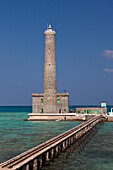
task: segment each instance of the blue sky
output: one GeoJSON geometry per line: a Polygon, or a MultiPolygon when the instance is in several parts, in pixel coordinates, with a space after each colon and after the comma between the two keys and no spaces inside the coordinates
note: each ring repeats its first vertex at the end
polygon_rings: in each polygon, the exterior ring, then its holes
{"type": "Polygon", "coordinates": [[[70,96],[70,105],[97,105],[103,100],[107,102],[107,104],[113,104],[113,94],[112,90],[113,86],[113,0],[38,0],[0,0],[0,105],[31,105],[32,98],[31,97],[34,92],[40,93],[43,92],[44,56],[44,32],[48,24],[51,24],[56,33],[56,47],[57,91],[61,93],[66,89],[70,96]]]}

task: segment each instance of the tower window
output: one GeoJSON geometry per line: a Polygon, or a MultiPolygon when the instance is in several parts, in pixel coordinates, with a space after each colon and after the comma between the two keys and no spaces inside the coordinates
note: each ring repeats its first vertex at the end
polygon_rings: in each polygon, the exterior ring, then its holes
{"type": "Polygon", "coordinates": [[[49,88],[50,90],[50,87],[49,88]]]}
{"type": "Polygon", "coordinates": [[[91,111],[87,110],[87,114],[89,114],[89,112],[91,111]]]}
{"type": "Polygon", "coordinates": [[[43,113],[43,109],[41,109],[41,113],[43,113]]]}
{"type": "Polygon", "coordinates": [[[41,103],[43,103],[43,99],[41,99],[41,103]]]}
{"type": "Polygon", "coordinates": [[[95,110],[95,114],[97,114],[97,110],[95,110]]]}
{"type": "Polygon", "coordinates": [[[60,103],[60,100],[58,98],[57,103],[60,103]]]}
{"type": "Polygon", "coordinates": [[[49,65],[50,67],[50,64],[49,65]]]}

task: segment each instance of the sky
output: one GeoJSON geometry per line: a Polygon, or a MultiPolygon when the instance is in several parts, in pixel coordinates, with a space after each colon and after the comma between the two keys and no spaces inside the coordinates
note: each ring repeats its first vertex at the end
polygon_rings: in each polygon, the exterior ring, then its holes
{"type": "Polygon", "coordinates": [[[44,32],[47,27],[47,24],[51,24],[53,29],[56,31],[55,43],[56,47],[56,60],[57,92],[64,92],[65,89],[69,94],[69,105],[99,105],[101,101],[106,101],[108,105],[113,105],[113,91],[112,93],[113,85],[113,0],[41,0],[0,0],[0,106],[17,106],[32,105],[32,93],[43,93],[44,65],[44,32]]]}

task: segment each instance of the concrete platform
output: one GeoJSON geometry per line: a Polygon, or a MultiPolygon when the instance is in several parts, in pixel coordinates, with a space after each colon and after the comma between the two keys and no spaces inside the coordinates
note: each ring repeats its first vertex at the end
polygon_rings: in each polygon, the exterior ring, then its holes
{"type": "MultiPolygon", "coordinates": [[[[94,117],[94,116],[98,116],[99,115],[91,114],[86,114],[70,113],[50,113],[52,114],[45,113],[47,114],[41,113],[32,113],[28,114],[29,116],[30,117],[26,120],[31,121],[85,121],[90,119],[94,117]]],[[[109,116],[111,115],[107,116],[106,117],[106,121],[109,122],[113,122],[113,116],[109,116]]]]}
{"type": "Polygon", "coordinates": [[[31,121],[76,121],[74,120],[78,121],[76,120],[81,121],[86,120],[86,118],[85,114],[83,115],[84,114],[69,113],[52,113],[54,114],[50,113],[52,114],[45,113],[47,114],[42,113],[44,114],[40,113],[32,113],[28,114],[29,116],[30,117],[26,120],[31,121]]]}
{"type": "Polygon", "coordinates": [[[107,116],[107,121],[109,122],[113,122],[113,116],[107,116]]]}

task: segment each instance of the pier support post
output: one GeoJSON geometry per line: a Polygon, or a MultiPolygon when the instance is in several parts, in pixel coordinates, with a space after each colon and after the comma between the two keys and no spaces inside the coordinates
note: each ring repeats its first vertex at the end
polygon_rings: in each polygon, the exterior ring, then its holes
{"type": "Polygon", "coordinates": [[[76,132],[76,139],[78,139],[79,135],[78,136],[78,132],[76,132]]]}
{"type": "Polygon", "coordinates": [[[73,137],[75,143],[76,140],[76,135],[75,133],[73,137]]]}
{"type": "Polygon", "coordinates": [[[51,155],[50,159],[53,160],[54,156],[54,149],[51,149],[50,153],[51,151],[51,155]]]}
{"type": "Polygon", "coordinates": [[[58,153],[58,146],[56,146],[55,151],[55,157],[57,157],[58,153]]]}
{"type": "Polygon", "coordinates": [[[71,142],[71,138],[68,138],[68,144],[70,147],[71,142]]]}
{"type": "Polygon", "coordinates": [[[66,149],[68,146],[68,138],[66,141],[66,149]]]}
{"type": "Polygon", "coordinates": [[[37,160],[36,158],[33,163],[33,170],[37,170],[38,169],[38,165],[37,160]]]}
{"type": "Polygon", "coordinates": [[[38,169],[40,170],[42,167],[42,157],[41,155],[38,159],[38,169]]]}
{"type": "Polygon", "coordinates": [[[71,144],[73,144],[74,143],[73,136],[71,138],[71,144]]]}
{"type": "Polygon", "coordinates": [[[49,157],[49,153],[50,155],[49,150],[46,154],[46,158],[45,162],[46,166],[49,162],[50,160],[49,157]]]}
{"type": "Polygon", "coordinates": [[[26,165],[26,170],[29,170],[29,164],[26,165]]]}
{"type": "Polygon", "coordinates": [[[64,140],[63,144],[62,151],[65,151],[66,147],[66,142],[64,140]]]}
{"type": "Polygon", "coordinates": [[[62,153],[61,152],[61,144],[59,144],[58,149],[58,154],[62,153]]]}

